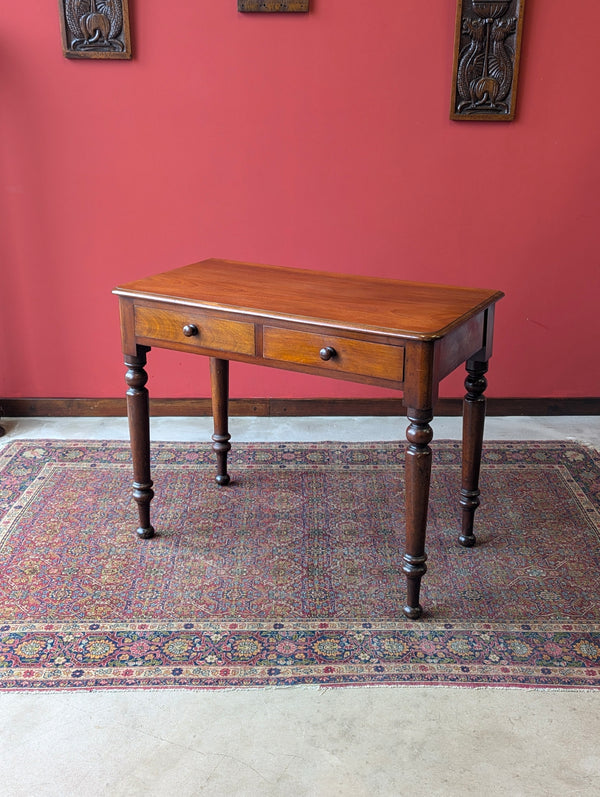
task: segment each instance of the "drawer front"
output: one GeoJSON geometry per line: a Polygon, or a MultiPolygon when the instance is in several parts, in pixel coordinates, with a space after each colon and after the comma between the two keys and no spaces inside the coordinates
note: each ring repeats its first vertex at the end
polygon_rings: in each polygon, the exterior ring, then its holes
{"type": "Polygon", "coordinates": [[[404,360],[404,351],[403,347],[368,342],[323,334],[270,327],[263,327],[263,356],[265,360],[274,360],[316,367],[326,370],[377,378],[397,382],[403,382],[404,360]]]}
{"type": "Polygon", "coordinates": [[[254,327],[252,323],[208,316],[192,309],[171,310],[141,306],[135,306],[135,331],[137,336],[166,343],[177,343],[236,354],[255,355],[255,336],[254,327]]]}

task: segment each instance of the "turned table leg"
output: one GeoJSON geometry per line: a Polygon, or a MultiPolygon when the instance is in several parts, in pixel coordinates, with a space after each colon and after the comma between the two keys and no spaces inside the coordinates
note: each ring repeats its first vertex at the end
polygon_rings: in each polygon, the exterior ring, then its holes
{"type": "Polygon", "coordinates": [[[217,464],[217,471],[216,480],[218,484],[223,486],[229,484],[230,480],[227,470],[227,455],[231,448],[230,440],[231,436],[228,431],[229,366],[229,361],[217,358],[210,358],[210,366],[212,401],[213,421],[214,421],[213,448],[216,454],[217,464]]]}
{"type": "Polygon", "coordinates": [[[467,375],[465,382],[466,393],[463,404],[462,472],[462,483],[460,501],[462,509],[462,532],[459,538],[460,545],[471,547],[477,542],[473,532],[474,514],[480,503],[479,481],[485,418],[486,402],[484,394],[487,384],[485,376],[488,366],[487,362],[471,360],[466,363],[467,375]]]}
{"type": "Polygon", "coordinates": [[[138,537],[146,539],[154,536],[155,531],[150,522],[150,503],[154,495],[150,469],[150,449],[149,404],[148,392],[145,386],[148,378],[144,369],[148,347],[137,346],[137,356],[125,355],[125,365],[127,366],[126,381],[129,388],[127,392],[127,406],[134,478],[133,489],[133,496],[138,505],[139,518],[138,537]]]}
{"type": "Polygon", "coordinates": [[[429,444],[433,436],[433,432],[429,424],[433,416],[431,410],[419,410],[410,407],[406,413],[410,423],[407,429],[406,436],[409,444],[406,450],[405,471],[406,515],[406,548],[403,560],[403,571],[407,577],[407,602],[403,613],[410,619],[417,619],[422,615],[422,608],[419,601],[421,579],[427,570],[426,563],[425,543],[431,470],[431,450],[429,444]]]}

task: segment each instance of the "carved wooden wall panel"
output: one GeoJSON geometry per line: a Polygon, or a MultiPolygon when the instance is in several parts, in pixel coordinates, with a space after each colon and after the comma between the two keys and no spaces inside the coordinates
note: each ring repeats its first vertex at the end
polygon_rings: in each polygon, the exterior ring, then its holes
{"type": "Polygon", "coordinates": [[[85,58],[126,59],[131,58],[128,0],[59,0],[59,8],[64,55],[69,58],[85,58]]]}
{"type": "Polygon", "coordinates": [[[451,111],[450,118],[456,120],[511,121],[515,115],[523,16],[525,0],[458,0],[455,39],[451,111]]]}
{"type": "Polygon", "coordinates": [[[268,13],[297,12],[309,12],[309,0],[238,0],[238,12],[264,12],[268,13]]]}

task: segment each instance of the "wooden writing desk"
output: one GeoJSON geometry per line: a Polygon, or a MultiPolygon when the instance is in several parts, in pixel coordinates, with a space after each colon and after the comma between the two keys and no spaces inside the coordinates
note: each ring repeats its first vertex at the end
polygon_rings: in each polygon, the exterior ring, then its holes
{"type": "Polygon", "coordinates": [[[406,616],[414,620],[422,614],[419,598],[421,576],[426,572],[425,537],[429,496],[433,408],[440,380],[466,361],[467,374],[464,405],[462,486],[460,500],[464,517],[459,542],[466,547],[474,545],[473,516],[479,502],[479,477],[484,419],[487,363],[492,351],[494,304],[503,296],[501,292],[344,275],[210,259],[120,286],[113,291],[119,296],[123,350],[127,368],[127,399],[134,472],[134,496],[139,508],[139,537],[150,538],[155,533],[150,521],[150,503],[153,496],[151,476],[146,354],[153,346],[209,356],[214,424],[213,446],[217,461],[217,483],[228,484],[227,454],[230,449],[228,426],[229,359],[402,390],[408,419],[405,480],[406,486],[406,543],[402,569],[407,577],[406,616]]]}

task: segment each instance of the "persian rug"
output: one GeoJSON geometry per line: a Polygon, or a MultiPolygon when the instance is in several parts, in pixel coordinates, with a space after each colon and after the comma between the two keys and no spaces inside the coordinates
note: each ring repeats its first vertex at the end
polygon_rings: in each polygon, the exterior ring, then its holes
{"type": "Polygon", "coordinates": [[[423,581],[424,618],[414,623],[404,618],[405,577],[402,572],[404,443],[342,444],[236,444],[230,457],[231,486],[216,486],[211,445],[158,443],[153,446],[155,538],[143,541],[136,537],[137,509],[131,497],[131,464],[127,442],[15,441],[0,449],[0,687],[6,690],[134,688],[203,688],[309,684],[333,686],[359,684],[598,688],[600,684],[600,454],[575,444],[559,442],[495,442],[484,445],[481,506],[476,515],[477,547],[466,550],[456,543],[459,526],[460,444],[435,441],[428,532],[429,570],[423,581]]]}

